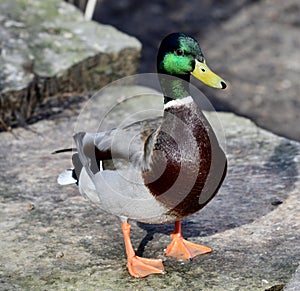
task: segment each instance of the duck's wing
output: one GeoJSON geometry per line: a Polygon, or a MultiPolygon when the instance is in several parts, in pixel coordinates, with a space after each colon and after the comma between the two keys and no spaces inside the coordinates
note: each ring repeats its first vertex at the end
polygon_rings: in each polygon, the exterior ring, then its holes
{"type": "Polygon", "coordinates": [[[119,165],[123,165],[130,162],[135,168],[146,169],[150,167],[150,159],[157,132],[162,122],[162,117],[154,118],[136,122],[122,128],[118,128],[98,133],[89,133],[81,132],[74,135],[74,138],[78,152],[79,157],[81,162],[84,167],[88,167],[93,175],[100,170],[102,165],[109,167],[110,162],[114,160],[114,166],[119,165]]]}

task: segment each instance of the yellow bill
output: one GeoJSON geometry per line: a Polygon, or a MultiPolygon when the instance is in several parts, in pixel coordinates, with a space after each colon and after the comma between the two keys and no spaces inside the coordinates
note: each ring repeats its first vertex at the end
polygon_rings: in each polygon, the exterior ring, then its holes
{"type": "Polygon", "coordinates": [[[225,89],[227,86],[226,82],[221,78],[209,69],[208,65],[207,67],[205,60],[203,63],[196,60],[195,69],[191,73],[193,76],[201,81],[205,84],[209,86],[214,88],[225,89]]]}

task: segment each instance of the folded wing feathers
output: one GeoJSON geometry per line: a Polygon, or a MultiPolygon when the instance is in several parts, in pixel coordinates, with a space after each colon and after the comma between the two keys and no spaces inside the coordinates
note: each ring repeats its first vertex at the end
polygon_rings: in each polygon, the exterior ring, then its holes
{"type": "Polygon", "coordinates": [[[128,126],[94,134],[90,133],[80,132],[74,135],[74,138],[78,152],[78,156],[73,156],[73,163],[75,167],[75,174],[78,175],[79,170],[79,174],[83,165],[92,174],[98,172],[102,167],[101,159],[102,153],[109,153],[112,160],[117,159],[122,159],[125,163],[130,162],[134,167],[142,169],[149,169],[150,167],[152,151],[160,123],[162,119],[160,118],[155,118],[136,122],[128,126]],[[100,152],[100,162],[95,155],[95,150],[100,152]],[[78,165],[78,161],[80,161],[80,166],[78,165]]]}

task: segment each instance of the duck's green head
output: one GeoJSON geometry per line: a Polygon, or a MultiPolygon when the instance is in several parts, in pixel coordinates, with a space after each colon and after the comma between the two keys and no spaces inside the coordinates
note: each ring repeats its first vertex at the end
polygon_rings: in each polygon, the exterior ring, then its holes
{"type": "Polygon", "coordinates": [[[191,74],[192,75],[207,85],[216,88],[225,89],[227,86],[225,81],[209,69],[207,65],[198,42],[192,37],[183,33],[172,33],[164,38],[161,43],[158,53],[157,60],[157,67],[158,73],[166,74],[178,77],[189,82],[191,74]]]}

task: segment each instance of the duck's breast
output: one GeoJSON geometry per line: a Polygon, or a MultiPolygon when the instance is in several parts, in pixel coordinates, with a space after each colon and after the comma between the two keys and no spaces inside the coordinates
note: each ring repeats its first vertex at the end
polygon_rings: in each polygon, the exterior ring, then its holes
{"type": "Polygon", "coordinates": [[[143,178],[146,186],[155,198],[163,205],[169,209],[168,214],[172,216],[176,216],[178,219],[194,213],[206,205],[214,196],[217,192],[226,174],[226,157],[217,140],[212,128],[204,115],[194,102],[193,103],[171,106],[165,109],[164,120],[157,137],[152,156],[152,170],[144,171],[143,178]]]}

